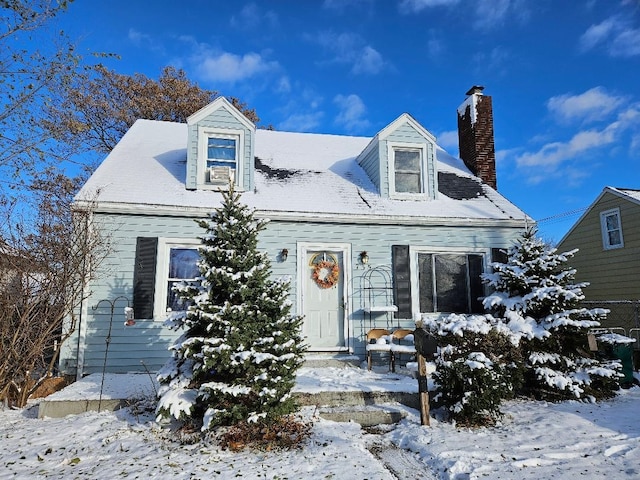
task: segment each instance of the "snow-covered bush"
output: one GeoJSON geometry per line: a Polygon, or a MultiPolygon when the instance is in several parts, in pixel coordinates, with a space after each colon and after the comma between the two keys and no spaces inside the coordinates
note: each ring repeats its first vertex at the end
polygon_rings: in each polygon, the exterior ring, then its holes
{"type": "Polygon", "coordinates": [[[521,363],[519,352],[504,325],[489,315],[461,315],[453,314],[441,320],[426,320],[425,327],[430,333],[437,336],[440,345],[436,357],[436,371],[433,376],[438,387],[436,401],[447,409],[449,415],[459,423],[467,425],[483,425],[492,424],[501,415],[500,406],[503,399],[512,397],[521,385],[522,376],[519,367],[521,363]]]}
{"type": "Polygon", "coordinates": [[[591,356],[587,344],[588,329],[601,325],[598,320],[606,316],[607,310],[582,308],[578,305],[584,298],[582,290],[589,283],[574,283],[576,271],[565,264],[576,252],[560,253],[538,238],[535,230],[530,229],[509,249],[507,263],[492,263],[493,273],[483,274],[483,280],[493,292],[483,300],[485,308],[492,311],[495,317],[503,319],[505,325],[520,337],[519,343],[524,359],[525,380],[522,393],[535,398],[556,401],[566,399],[599,399],[612,397],[619,387],[620,363],[600,360],[591,356]]]}
{"type": "Polygon", "coordinates": [[[185,330],[171,347],[172,357],[158,374],[159,386],[158,417],[172,418],[187,426],[205,431],[221,425],[232,425],[241,422],[273,422],[296,409],[290,393],[295,383],[296,372],[302,363],[305,347],[301,333],[301,317],[290,315],[291,304],[288,298],[288,282],[270,280],[270,264],[266,254],[257,250],[258,234],[267,223],[254,219],[253,212],[240,202],[240,197],[231,184],[228,192],[223,192],[223,204],[211,214],[209,219],[198,222],[207,231],[201,238],[199,270],[201,275],[194,285],[181,285],[177,289],[182,298],[191,303],[186,313],[171,319],[173,328],[185,330]]]}

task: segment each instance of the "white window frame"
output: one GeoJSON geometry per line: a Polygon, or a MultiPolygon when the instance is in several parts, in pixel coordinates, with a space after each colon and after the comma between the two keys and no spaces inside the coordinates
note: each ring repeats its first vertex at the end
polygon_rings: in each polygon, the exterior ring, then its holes
{"type": "Polygon", "coordinates": [[[490,257],[490,248],[443,247],[409,246],[410,264],[411,292],[412,312],[414,315],[418,313],[429,315],[436,317],[443,315],[447,315],[454,312],[420,312],[420,291],[418,265],[418,254],[431,254],[440,255],[444,254],[461,255],[478,255],[482,256],[482,266],[483,272],[487,272],[488,260],[490,257]]]}
{"type": "Polygon", "coordinates": [[[389,197],[393,199],[408,200],[423,200],[428,198],[429,192],[429,187],[427,181],[427,154],[428,152],[426,143],[388,142],[387,148],[388,152],[389,189],[389,197]],[[395,187],[395,150],[406,150],[419,151],[420,155],[421,179],[421,192],[417,193],[400,192],[396,192],[395,187]]]}
{"type": "Polygon", "coordinates": [[[616,249],[624,247],[624,241],[622,228],[621,217],[619,208],[615,208],[601,212],[600,211],[600,216],[601,230],[603,246],[604,250],[609,250],[616,249]],[[609,216],[614,216],[617,218],[618,228],[620,235],[620,244],[611,244],[609,240],[609,232],[606,221],[609,216]]]}
{"type": "Polygon", "coordinates": [[[164,320],[171,312],[167,312],[167,302],[169,270],[170,252],[172,248],[198,249],[201,245],[201,241],[197,239],[173,238],[159,238],[158,241],[156,264],[156,273],[154,299],[154,307],[155,317],[164,320]]]}
{"type": "Polygon", "coordinates": [[[219,138],[226,138],[236,140],[236,156],[235,160],[236,164],[234,183],[241,191],[243,186],[244,160],[245,136],[245,130],[216,128],[205,126],[198,126],[198,155],[197,182],[200,189],[208,189],[212,190],[225,189],[229,186],[220,184],[212,184],[206,181],[208,153],[208,139],[212,137],[219,138]]]}

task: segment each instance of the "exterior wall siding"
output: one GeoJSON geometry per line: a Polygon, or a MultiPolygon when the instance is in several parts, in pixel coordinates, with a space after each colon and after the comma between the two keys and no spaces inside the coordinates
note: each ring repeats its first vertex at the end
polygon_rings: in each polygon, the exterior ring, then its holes
{"type": "Polygon", "coordinates": [[[579,250],[569,263],[578,270],[575,279],[591,283],[584,291],[587,300],[640,300],[640,205],[606,192],[601,199],[587,213],[558,247],[562,252],[578,248],[579,250]],[[600,212],[619,207],[624,247],[608,250],[603,249],[600,219],[600,212]]]}
{"type": "Polygon", "coordinates": [[[378,187],[379,193],[381,190],[380,186],[381,182],[380,178],[380,159],[379,154],[380,150],[379,143],[374,141],[373,147],[367,153],[367,154],[360,162],[361,167],[364,169],[371,181],[378,187]]]}
{"type": "MultiPolygon", "coordinates": [[[[91,294],[85,305],[80,341],[85,347],[83,373],[100,372],[105,362],[106,337],[111,326],[111,338],[107,359],[108,371],[118,372],[137,371],[147,368],[152,371],[159,369],[169,357],[167,349],[178,334],[163,327],[163,318],[147,319],[137,319],[134,326],[124,327],[124,307],[133,301],[133,277],[137,236],[194,239],[204,231],[191,218],[157,216],[96,214],[96,219],[111,236],[113,252],[100,268],[99,277],[90,287],[91,294]],[[119,297],[124,297],[116,302],[112,322],[109,302],[119,297]]],[[[261,234],[258,247],[269,254],[274,278],[287,276],[293,279],[290,298],[295,308],[298,294],[295,279],[297,264],[297,242],[319,243],[324,239],[329,242],[350,244],[352,255],[351,289],[352,295],[348,305],[348,312],[353,334],[348,343],[355,354],[364,355],[364,335],[373,325],[414,327],[411,320],[399,320],[384,316],[369,319],[363,310],[367,301],[362,281],[367,269],[379,266],[391,266],[392,245],[407,245],[440,248],[505,248],[510,246],[522,230],[514,228],[441,226],[437,227],[398,225],[352,224],[272,221],[261,234]],[[370,259],[367,267],[360,264],[359,253],[367,250],[370,259]],[[283,247],[289,250],[288,259],[284,262],[277,260],[283,247]]],[[[70,340],[61,361],[62,371],[75,372],[78,336],[70,340]]]]}

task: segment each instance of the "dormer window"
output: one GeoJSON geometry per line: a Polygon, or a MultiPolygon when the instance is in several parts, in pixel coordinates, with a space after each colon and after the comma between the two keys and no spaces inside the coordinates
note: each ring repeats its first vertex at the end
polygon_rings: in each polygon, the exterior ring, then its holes
{"type": "Polygon", "coordinates": [[[425,144],[403,144],[389,142],[389,193],[391,198],[406,199],[424,199],[428,192],[426,187],[425,174],[425,168],[426,148],[425,144]]]}
{"type": "Polygon", "coordinates": [[[198,177],[200,186],[215,188],[223,188],[228,185],[230,181],[238,185],[241,177],[242,164],[241,155],[244,142],[244,132],[239,130],[217,129],[200,126],[199,131],[199,144],[200,156],[198,177]]]}

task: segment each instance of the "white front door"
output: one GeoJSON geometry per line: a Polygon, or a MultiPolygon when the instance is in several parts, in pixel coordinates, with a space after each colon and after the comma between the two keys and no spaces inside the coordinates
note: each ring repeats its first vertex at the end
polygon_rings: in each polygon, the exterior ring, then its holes
{"type": "Polygon", "coordinates": [[[345,267],[346,249],[332,248],[315,248],[313,249],[304,249],[301,273],[301,285],[303,289],[302,304],[302,311],[304,315],[303,332],[310,351],[334,351],[345,350],[347,346],[346,342],[348,331],[346,319],[347,295],[347,277],[345,267]]]}

